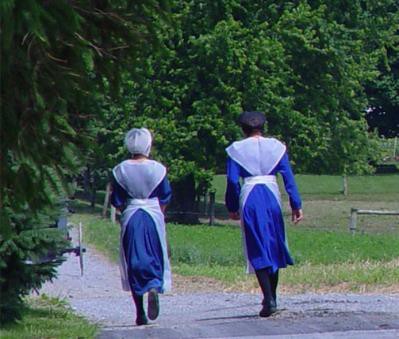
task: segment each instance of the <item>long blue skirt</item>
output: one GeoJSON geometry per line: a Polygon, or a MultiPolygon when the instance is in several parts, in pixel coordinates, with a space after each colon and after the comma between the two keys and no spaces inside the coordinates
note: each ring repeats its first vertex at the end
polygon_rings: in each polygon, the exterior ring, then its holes
{"type": "Polygon", "coordinates": [[[142,295],[154,287],[159,293],[163,293],[163,254],[161,245],[155,223],[149,214],[140,208],[130,219],[125,232],[123,240],[123,246],[127,263],[129,283],[132,291],[138,295],[142,295]]]}
{"type": "Polygon", "coordinates": [[[294,264],[287,247],[284,222],[280,206],[272,191],[264,185],[255,185],[248,197],[243,212],[244,233],[246,242],[248,259],[255,270],[267,268],[271,274],[279,269],[294,264]]]}

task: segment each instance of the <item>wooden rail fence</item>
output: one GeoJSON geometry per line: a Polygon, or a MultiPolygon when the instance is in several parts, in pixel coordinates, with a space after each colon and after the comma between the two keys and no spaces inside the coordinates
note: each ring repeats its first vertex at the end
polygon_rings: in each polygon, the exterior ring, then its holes
{"type": "Polygon", "coordinates": [[[379,210],[368,210],[353,208],[351,208],[350,220],[349,225],[349,230],[353,233],[355,233],[357,229],[357,217],[359,214],[366,215],[399,215],[399,211],[379,210]]]}

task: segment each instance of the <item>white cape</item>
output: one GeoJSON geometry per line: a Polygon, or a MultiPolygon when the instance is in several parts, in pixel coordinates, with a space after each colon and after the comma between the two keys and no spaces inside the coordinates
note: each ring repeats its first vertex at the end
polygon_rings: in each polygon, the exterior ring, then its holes
{"type": "Polygon", "coordinates": [[[260,137],[250,137],[240,141],[236,141],[226,149],[228,155],[248,172],[253,176],[257,176],[268,175],[280,161],[286,151],[286,146],[278,140],[274,138],[267,138],[259,136],[260,137]]]}

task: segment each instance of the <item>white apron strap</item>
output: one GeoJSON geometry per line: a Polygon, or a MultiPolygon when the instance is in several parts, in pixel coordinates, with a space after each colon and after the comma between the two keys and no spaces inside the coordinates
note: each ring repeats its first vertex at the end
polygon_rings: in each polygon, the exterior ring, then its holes
{"type": "Polygon", "coordinates": [[[278,185],[277,183],[276,176],[272,175],[265,175],[263,176],[254,176],[245,178],[243,187],[241,188],[240,199],[240,210],[242,210],[249,195],[255,185],[260,184],[264,184],[272,191],[281,207],[281,198],[278,185]]]}

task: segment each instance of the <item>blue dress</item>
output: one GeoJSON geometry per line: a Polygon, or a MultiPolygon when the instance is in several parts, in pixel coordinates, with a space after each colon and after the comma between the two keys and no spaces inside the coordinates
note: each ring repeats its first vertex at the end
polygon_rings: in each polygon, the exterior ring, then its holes
{"type": "MultiPolygon", "coordinates": [[[[159,293],[163,293],[163,258],[162,249],[155,223],[149,214],[141,208],[130,217],[123,239],[123,248],[125,253],[129,283],[132,292],[138,295],[143,295],[154,287],[159,293]]],[[[166,176],[151,194],[149,198],[158,198],[161,205],[167,205],[171,198],[171,190],[169,182],[166,176]]],[[[118,208],[123,209],[128,199],[131,198],[125,190],[114,179],[111,201],[112,205],[118,208]]]]}
{"type": "MultiPolygon", "coordinates": [[[[286,242],[286,237],[283,217],[280,205],[275,196],[265,185],[257,184],[249,194],[242,212],[243,229],[246,242],[247,254],[248,259],[255,270],[267,268],[271,274],[279,269],[293,264],[286,242]]],[[[244,178],[253,176],[234,160],[228,157],[227,166],[227,188],[225,198],[226,205],[229,212],[237,212],[239,209],[239,201],[241,188],[240,183],[240,177],[244,178]]],[[[286,152],[276,166],[268,173],[261,173],[264,175],[276,175],[278,172],[282,175],[285,187],[290,199],[290,204],[292,209],[297,209],[301,208],[301,200],[287,154],[286,152]]]]}

